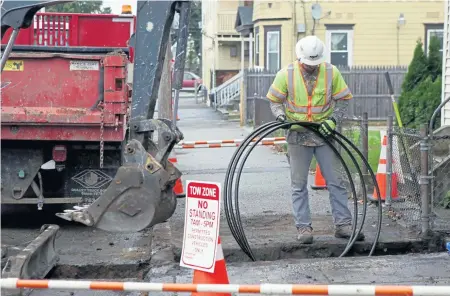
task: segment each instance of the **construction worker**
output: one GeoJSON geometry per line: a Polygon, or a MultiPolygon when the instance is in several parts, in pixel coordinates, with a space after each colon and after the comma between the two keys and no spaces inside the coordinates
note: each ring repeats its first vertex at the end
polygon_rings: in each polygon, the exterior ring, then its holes
{"type": "MultiPolygon", "coordinates": [[[[295,51],[298,60],[289,65],[278,72],[267,94],[272,112],[278,121],[283,122],[304,121],[320,123],[319,132],[326,136],[330,135],[345,116],[349,100],[353,97],[339,70],[335,66],[325,62],[325,47],[322,41],[315,36],[308,36],[298,41],[295,51]]],[[[330,194],[330,200],[335,228],[335,238],[350,238],[352,231],[352,216],[348,206],[348,197],[346,188],[334,171],[333,164],[335,157],[333,150],[316,134],[299,126],[293,126],[287,133],[288,152],[290,165],[293,209],[295,224],[298,231],[297,239],[302,243],[309,244],[313,242],[313,231],[310,212],[307,185],[310,164],[314,154],[319,164],[330,194]]],[[[364,240],[364,235],[361,233],[356,240],[364,240]]]]}

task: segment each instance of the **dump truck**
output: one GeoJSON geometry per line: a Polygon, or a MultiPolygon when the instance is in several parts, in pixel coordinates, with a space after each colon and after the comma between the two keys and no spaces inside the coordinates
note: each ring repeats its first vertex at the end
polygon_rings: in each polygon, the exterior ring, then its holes
{"type": "MultiPolygon", "coordinates": [[[[40,210],[44,204],[62,204],[91,202],[100,196],[109,185],[120,165],[121,151],[124,145],[131,92],[131,85],[127,83],[128,67],[132,60],[127,42],[135,29],[135,17],[128,15],[111,15],[60,13],[38,13],[28,29],[21,30],[2,74],[1,138],[2,152],[2,177],[1,192],[3,204],[36,204],[40,210]]],[[[12,29],[2,39],[2,45],[8,42],[12,29]]]]}
{"type": "MultiPolygon", "coordinates": [[[[153,119],[165,56],[175,14],[179,13],[179,27],[177,53],[174,68],[174,89],[180,91],[183,78],[190,1],[137,1],[137,15],[36,13],[43,7],[71,1],[3,1],[2,6],[2,90],[1,129],[2,134],[1,199],[3,204],[36,204],[40,210],[45,204],[76,204],[75,209],[56,214],[61,218],[110,231],[138,231],[169,219],[175,210],[177,197],[172,189],[182,173],[167,160],[173,148],[184,137],[171,119],[153,119]]],[[[170,96],[159,100],[173,100],[170,96]]]]}

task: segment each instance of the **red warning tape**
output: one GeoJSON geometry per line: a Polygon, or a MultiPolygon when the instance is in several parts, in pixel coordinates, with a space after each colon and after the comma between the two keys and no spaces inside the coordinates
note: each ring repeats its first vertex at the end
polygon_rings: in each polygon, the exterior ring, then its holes
{"type": "MultiPolygon", "coordinates": [[[[234,147],[238,147],[245,139],[232,139],[230,140],[221,140],[199,141],[183,141],[178,144],[174,147],[177,149],[183,149],[206,148],[213,148],[234,147]]],[[[285,137],[274,137],[272,138],[265,138],[260,141],[256,146],[269,146],[285,144],[287,143],[285,137]]],[[[250,145],[251,147],[258,139],[254,139],[250,145]]]]}
{"type": "Polygon", "coordinates": [[[222,293],[240,293],[263,294],[292,295],[308,295],[312,296],[319,295],[338,295],[379,296],[446,296],[450,295],[450,286],[386,286],[364,285],[300,285],[278,284],[245,285],[227,284],[187,284],[165,283],[123,282],[89,281],[61,280],[25,280],[14,278],[0,279],[1,289],[15,289],[19,288],[40,289],[73,290],[137,291],[158,292],[188,292],[192,293],[199,292],[222,293]]]}

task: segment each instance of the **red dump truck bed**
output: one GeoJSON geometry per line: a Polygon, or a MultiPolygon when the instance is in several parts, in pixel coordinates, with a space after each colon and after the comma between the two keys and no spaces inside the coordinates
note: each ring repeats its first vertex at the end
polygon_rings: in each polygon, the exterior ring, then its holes
{"type": "MultiPolygon", "coordinates": [[[[129,101],[129,91],[126,83],[127,71],[130,55],[127,43],[135,28],[134,16],[80,14],[39,13],[31,27],[20,32],[15,46],[2,74],[1,91],[2,98],[1,107],[1,124],[2,140],[100,141],[100,125],[104,125],[103,140],[108,141],[122,141],[124,137],[127,108],[129,101]],[[100,96],[104,97],[104,113],[94,107],[100,96]]],[[[9,33],[2,39],[2,44],[6,44],[9,37],[9,33]]]]}
{"type": "Polygon", "coordinates": [[[124,123],[126,119],[127,105],[129,100],[126,82],[128,58],[124,53],[107,54],[108,49],[103,48],[95,52],[93,48],[78,52],[65,52],[55,48],[48,52],[41,52],[34,50],[12,53],[2,76],[2,95],[1,118],[2,124],[1,131],[3,140],[59,140],[82,141],[99,141],[102,112],[94,107],[100,95],[104,95],[104,133],[103,137],[105,141],[122,141],[124,137],[124,123]],[[102,62],[104,70],[99,69],[102,62]]]}
{"type": "MultiPolygon", "coordinates": [[[[77,46],[100,47],[126,47],[129,38],[135,30],[135,16],[131,15],[97,14],[57,13],[37,13],[32,24],[29,28],[20,30],[19,34],[14,45],[54,46],[77,46]]],[[[12,31],[10,29],[3,38],[1,43],[6,44],[12,31]]]]}

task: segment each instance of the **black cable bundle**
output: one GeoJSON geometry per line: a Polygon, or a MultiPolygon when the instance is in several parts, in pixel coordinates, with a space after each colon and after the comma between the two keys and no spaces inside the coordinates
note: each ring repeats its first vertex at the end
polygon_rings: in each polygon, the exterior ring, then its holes
{"type": "MultiPolygon", "coordinates": [[[[354,201],[353,230],[350,238],[344,251],[339,257],[345,256],[354,244],[364,225],[367,209],[367,194],[365,182],[360,166],[354,156],[349,149],[344,143],[350,146],[358,155],[368,169],[374,184],[377,196],[381,196],[375,175],[368,162],[358,148],[349,140],[339,132],[333,131],[330,136],[324,137],[318,130],[321,124],[306,122],[282,123],[274,121],[264,124],[248,135],[233,155],[225,176],[224,197],[225,212],[228,225],[234,238],[244,253],[248,255],[251,260],[257,261],[252,251],[244,232],[240,215],[239,206],[239,187],[241,174],[246,161],[250,154],[260,141],[268,135],[281,128],[287,129],[294,125],[301,126],[313,132],[323,139],[330,147],[342,164],[348,177],[354,201]],[[334,141],[344,149],[357,169],[361,182],[363,197],[363,205],[362,222],[358,229],[356,227],[358,220],[358,204],[356,190],[350,171],[344,160],[330,140],[334,141]],[[244,155],[245,149],[253,142],[254,143],[244,155]],[[233,195],[236,207],[235,214],[233,210],[233,195]],[[238,168],[239,161],[242,160],[238,168]],[[236,180],[234,177],[236,173],[236,180]]],[[[378,219],[376,235],[369,256],[373,254],[379,239],[382,223],[382,213],[381,200],[379,197],[378,202],[378,219]]]]}

